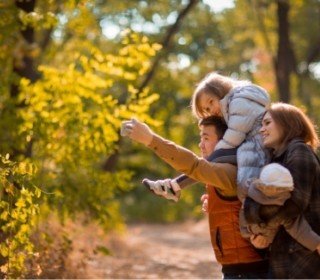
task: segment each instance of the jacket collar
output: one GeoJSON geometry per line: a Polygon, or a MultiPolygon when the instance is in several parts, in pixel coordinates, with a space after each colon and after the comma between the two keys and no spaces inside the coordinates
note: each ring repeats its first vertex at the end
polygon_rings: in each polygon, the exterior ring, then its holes
{"type": "Polygon", "coordinates": [[[290,140],[288,144],[287,144],[277,152],[274,152],[273,150],[273,156],[271,157],[275,158],[278,158],[282,156],[288,149],[290,147],[297,143],[304,143],[304,141],[300,138],[295,138],[291,140],[290,140]]]}
{"type": "Polygon", "coordinates": [[[228,110],[229,106],[230,98],[232,94],[232,91],[231,91],[227,94],[226,94],[224,98],[223,97],[220,101],[219,100],[221,109],[225,122],[228,123],[229,115],[228,110]]]}

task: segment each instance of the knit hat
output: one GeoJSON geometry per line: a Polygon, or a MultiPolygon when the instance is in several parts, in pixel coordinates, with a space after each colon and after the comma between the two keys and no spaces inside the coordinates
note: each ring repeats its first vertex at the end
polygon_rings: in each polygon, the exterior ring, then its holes
{"type": "Polygon", "coordinates": [[[267,165],[262,169],[260,174],[260,178],[249,182],[248,196],[252,198],[256,201],[262,204],[269,205],[271,204],[276,205],[283,205],[284,201],[290,197],[290,193],[294,187],[293,179],[288,169],[276,163],[272,163],[267,165]]]}
{"type": "Polygon", "coordinates": [[[277,189],[280,191],[278,192],[287,191],[292,191],[293,189],[293,185],[294,185],[292,176],[288,169],[279,164],[275,163],[271,163],[262,168],[260,175],[260,180],[265,187],[262,190],[260,185],[260,189],[266,193],[267,196],[271,191],[271,195],[275,193],[270,189],[277,189]]]}

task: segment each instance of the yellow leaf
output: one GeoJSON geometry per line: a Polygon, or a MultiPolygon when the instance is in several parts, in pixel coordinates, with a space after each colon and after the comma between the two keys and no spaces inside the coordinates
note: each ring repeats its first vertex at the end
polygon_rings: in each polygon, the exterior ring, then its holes
{"type": "Polygon", "coordinates": [[[15,203],[16,206],[22,208],[26,206],[25,201],[21,199],[17,199],[19,200],[15,203]]]}
{"type": "Polygon", "coordinates": [[[5,274],[7,273],[8,269],[8,265],[3,265],[1,266],[0,267],[0,271],[5,274]]]}
{"type": "Polygon", "coordinates": [[[7,221],[8,216],[8,212],[7,211],[3,211],[0,216],[1,220],[7,221]]]}
{"type": "MultiPolygon", "coordinates": [[[[0,253],[3,257],[7,257],[8,255],[8,248],[4,245],[6,244],[2,244],[0,247],[0,253]]],[[[2,269],[2,268],[5,266],[1,266],[1,271],[2,269]]]]}

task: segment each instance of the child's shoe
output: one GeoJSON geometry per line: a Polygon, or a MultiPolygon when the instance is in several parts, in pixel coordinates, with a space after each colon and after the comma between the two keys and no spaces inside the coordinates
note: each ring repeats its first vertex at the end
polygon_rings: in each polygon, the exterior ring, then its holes
{"type": "Polygon", "coordinates": [[[164,197],[169,200],[172,200],[176,202],[179,200],[181,193],[181,189],[179,185],[175,180],[169,179],[160,180],[154,181],[146,179],[145,178],[142,182],[149,190],[153,192],[157,195],[164,197]]]}

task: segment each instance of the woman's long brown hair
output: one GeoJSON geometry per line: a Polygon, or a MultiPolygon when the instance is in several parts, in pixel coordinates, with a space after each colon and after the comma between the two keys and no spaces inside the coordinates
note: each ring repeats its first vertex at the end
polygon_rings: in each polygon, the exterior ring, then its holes
{"type": "Polygon", "coordinates": [[[295,138],[301,138],[304,142],[310,146],[315,150],[319,147],[319,139],[317,134],[316,127],[308,116],[299,108],[295,106],[288,104],[279,102],[277,103],[272,103],[267,110],[276,124],[283,131],[281,131],[283,139],[282,140],[285,145],[291,140],[295,138]]]}

